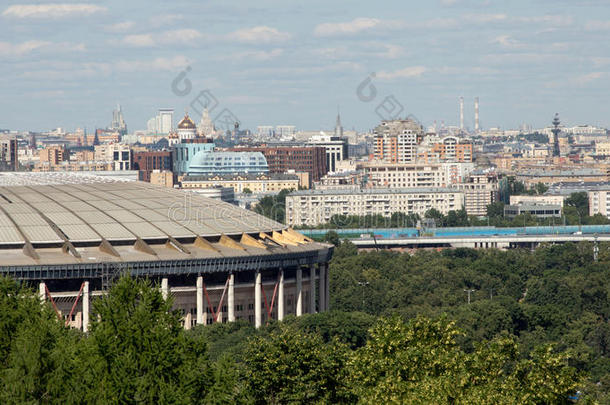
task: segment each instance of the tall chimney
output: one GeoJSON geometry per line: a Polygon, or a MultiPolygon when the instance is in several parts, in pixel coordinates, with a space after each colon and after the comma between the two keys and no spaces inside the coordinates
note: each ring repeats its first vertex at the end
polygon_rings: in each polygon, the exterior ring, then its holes
{"type": "Polygon", "coordinates": [[[460,130],[463,131],[464,129],[464,98],[462,97],[461,96],[459,100],[460,104],[460,130]]]}
{"type": "Polygon", "coordinates": [[[474,103],[475,113],[475,133],[478,133],[480,129],[479,122],[479,97],[475,97],[474,103]]]}

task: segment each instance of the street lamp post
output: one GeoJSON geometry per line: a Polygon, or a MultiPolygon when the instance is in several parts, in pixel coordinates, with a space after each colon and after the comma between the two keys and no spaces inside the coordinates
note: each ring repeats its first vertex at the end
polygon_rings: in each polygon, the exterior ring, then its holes
{"type": "Polygon", "coordinates": [[[364,312],[365,302],[365,288],[368,284],[369,286],[369,282],[363,281],[365,282],[357,282],[360,287],[361,285],[362,289],[362,312],[364,312]]]}
{"type": "Polygon", "coordinates": [[[467,303],[470,304],[471,302],[471,293],[472,293],[476,290],[474,289],[464,289],[463,291],[467,293],[467,303]]]}

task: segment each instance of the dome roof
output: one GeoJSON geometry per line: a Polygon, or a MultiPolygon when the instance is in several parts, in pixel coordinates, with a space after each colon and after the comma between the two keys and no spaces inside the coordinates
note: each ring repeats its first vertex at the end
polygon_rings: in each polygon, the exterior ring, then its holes
{"type": "Polygon", "coordinates": [[[177,128],[180,129],[196,129],[196,126],[192,119],[188,116],[188,113],[186,113],[183,119],[178,123],[177,128]]]}

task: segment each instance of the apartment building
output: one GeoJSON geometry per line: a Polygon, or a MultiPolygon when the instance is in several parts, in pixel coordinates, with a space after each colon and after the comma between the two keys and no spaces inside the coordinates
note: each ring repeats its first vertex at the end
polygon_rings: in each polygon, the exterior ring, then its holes
{"type": "Polygon", "coordinates": [[[454,184],[451,186],[464,193],[464,207],[468,215],[483,216],[487,215],[487,206],[497,201],[499,193],[498,179],[495,174],[490,174],[476,173],[469,176],[464,182],[454,184]]]}
{"type": "Polygon", "coordinates": [[[96,145],[94,148],[94,159],[98,162],[107,162],[112,164],[114,170],[130,170],[132,165],[132,154],[130,145],[113,143],[113,144],[96,145]]]}
{"type": "Polygon", "coordinates": [[[375,187],[402,188],[427,187],[446,187],[448,183],[447,170],[441,165],[409,164],[391,164],[376,162],[373,162],[362,165],[368,183],[375,187]]]}
{"type": "Polygon", "coordinates": [[[462,182],[474,169],[474,163],[445,163],[427,164],[423,163],[401,164],[390,164],[376,161],[358,165],[364,172],[368,184],[377,187],[402,188],[421,187],[446,187],[450,185],[462,182]]]}
{"type": "Polygon", "coordinates": [[[228,187],[233,189],[235,193],[243,193],[246,188],[255,194],[262,193],[276,193],[284,189],[292,189],[296,190],[299,188],[300,178],[295,174],[243,174],[233,175],[213,174],[211,175],[192,175],[186,176],[181,180],[182,188],[191,190],[198,189],[221,187],[226,188],[228,187]]]}
{"type": "Polygon", "coordinates": [[[598,214],[600,214],[610,219],[610,186],[603,186],[597,188],[593,190],[588,190],[589,206],[589,215],[592,216],[598,214]]]}
{"type": "Polygon", "coordinates": [[[423,128],[416,122],[409,119],[402,120],[382,121],[381,124],[374,129],[374,159],[390,163],[411,163],[416,161],[417,157],[417,145],[421,142],[423,135],[423,128]]]}
{"type": "Polygon", "coordinates": [[[15,138],[10,138],[6,139],[0,139],[0,171],[17,171],[19,167],[18,154],[18,140],[15,138]]]}
{"type": "Polygon", "coordinates": [[[453,211],[462,209],[464,205],[464,193],[458,190],[449,188],[427,188],[393,189],[374,188],[354,190],[345,189],[325,190],[313,190],[299,191],[292,193],[286,197],[286,224],[293,226],[314,226],[329,222],[333,215],[380,215],[387,217],[396,212],[402,212],[406,214],[418,214],[422,216],[429,210],[433,208],[444,214],[453,211]]]}
{"type": "Polygon", "coordinates": [[[69,154],[64,146],[50,146],[40,151],[39,155],[39,159],[41,163],[46,163],[50,165],[55,165],[60,164],[65,161],[69,160],[69,154]]]}

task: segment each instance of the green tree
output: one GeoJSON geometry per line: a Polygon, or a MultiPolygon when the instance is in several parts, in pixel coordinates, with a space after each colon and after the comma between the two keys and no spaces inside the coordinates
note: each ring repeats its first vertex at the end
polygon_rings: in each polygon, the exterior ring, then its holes
{"type": "Polygon", "coordinates": [[[277,195],[273,196],[267,196],[262,198],[254,208],[254,211],[259,214],[281,223],[285,223],[285,201],[286,195],[290,194],[294,189],[282,189],[277,195]]]}
{"type": "Polygon", "coordinates": [[[325,345],[318,334],[307,334],[286,325],[280,325],[279,330],[273,331],[268,338],[255,338],[249,341],[244,363],[247,388],[255,403],[261,404],[272,403],[332,403],[343,402],[348,394],[344,386],[344,368],[346,356],[346,347],[335,341],[325,345]]]}
{"type": "Polygon", "coordinates": [[[541,182],[535,183],[534,190],[537,195],[541,195],[545,193],[549,188],[548,186],[541,182]]]}
{"type": "Polygon", "coordinates": [[[335,246],[339,246],[341,242],[340,238],[338,233],[334,231],[328,231],[325,235],[323,240],[326,242],[333,244],[335,246]]]}
{"type": "Polygon", "coordinates": [[[504,216],[504,203],[500,201],[499,202],[495,202],[487,206],[487,216],[490,218],[503,218],[504,216]]]}
{"type": "Polygon", "coordinates": [[[588,216],[589,212],[589,207],[588,196],[586,192],[579,192],[575,193],[571,193],[569,197],[565,199],[564,206],[569,207],[574,207],[578,213],[581,218],[588,216]]]}
{"type": "Polygon", "coordinates": [[[242,190],[243,194],[252,194],[252,190],[249,188],[247,187],[242,190]]]}
{"type": "Polygon", "coordinates": [[[146,281],[123,277],[112,288],[109,294],[94,301],[93,306],[98,317],[93,319],[89,338],[93,353],[91,368],[95,377],[88,401],[111,403],[191,403],[203,399],[213,386],[213,376],[207,355],[205,341],[184,333],[178,312],[172,311],[172,299],[164,300],[159,290],[146,281]]]}
{"type": "Polygon", "coordinates": [[[499,403],[546,404],[567,404],[569,395],[573,394],[582,381],[576,370],[569,366],[566,354],[555,354],[550,347],[537,349],[530,358],[519,360],[518,346],[512,337],[504,337],[488,342],[484,341],[477,345],[472,353],[463,352],[457,344],[457,337],[461,334],[452,323],[443,318],[434,321],[419,317],[405,324],[397,317],[390,319],[383,319],[370,330],[371,338],[364,347],[355,351],[348,364],[351,386],[360,403],[408,403],[495,404],[499,403]]]}

